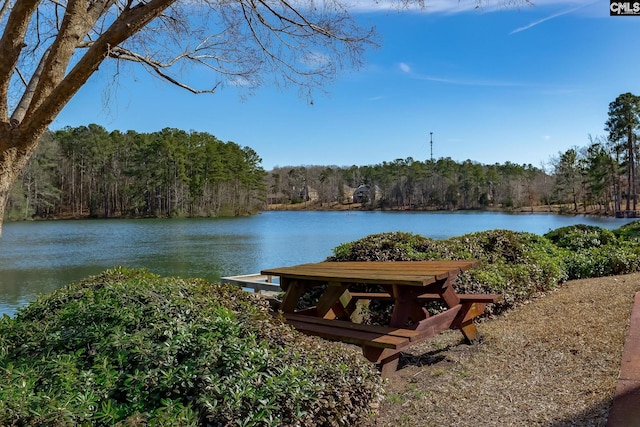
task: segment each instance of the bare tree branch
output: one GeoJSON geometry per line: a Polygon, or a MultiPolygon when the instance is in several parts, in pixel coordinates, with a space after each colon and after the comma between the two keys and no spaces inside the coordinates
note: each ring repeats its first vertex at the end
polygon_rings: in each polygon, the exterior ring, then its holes
{"type": "Polygon", "coordinates": [[[0,43],[0,121],[4,122],[8,122],[8,91],[12,75],[19,59],[20,53],[24,46],[24,41],[30,20],[38,5],[40,0],[17,0],[7,18],[0,43]]]}
{"type": "Polygon", "coordinates": [[[0,9],[0,20],[1,22],[9,9],[11,5],[11,0],[4,0],[1,8],[0,9]]]}
{"type": "Polygon", "coordinates": [[[21,99],[10,118],[10,124],[12,128],[17,128],[20,123],[23,119],[32,100],[41,76],[47,58],[50,52],[48,49],[42,57],[40,62],[33,74],[25,90],[21,99]]]}
{"type": "Polygon", "coordinates": [[[77,47],[107,8],[115,0],[101,0],[88,4],[87,0],[69,0],[62,24],[54,42],[49,48],[49,54],[45,57],[42,71],[37,80],[37,85],[30,97],[30,103],[25,113],[22,114],[23,118],[27,116],[36,109],[64,78],[70,61],[77,47]]]}
{"type": "Polygon", "coordinates": [[[149,2],[124,11],[102,35],[98,38],[78,61],[71,70],[51,91],[47,97],[32,110],[33,102],[24,120],[29,119],[25,131],[30,132],[43,132],[52,120],[85,83],[103,61],[108,56],[111,49],[117,46],[139,31],[176,0],[153,0],[149,2]]]}
{"type": "Polygon", "coordinates": [[[186,58],[205,64],[201,59],[193,55],[195,51],[193,52],[187,52],[174,58],[167,63],[162,63],[151,58],[140,55],[122,48],[116,47],[109,52],[109,56],[113,58],[140,63],[149,68],[161,78],[183,89],[195,94],[214,93],[221,83],[222,82],[217,82],[212,89],[199,90],[179,81],[163,71],[162,69],[170,67],[179,61],[186,58]]]}
{"type": "Polygon", "coordinates": [[[23,84],[26,87],[28,83],[26,79],[23,75],[19,68],[16,68],[16,73],[23,84]]]}

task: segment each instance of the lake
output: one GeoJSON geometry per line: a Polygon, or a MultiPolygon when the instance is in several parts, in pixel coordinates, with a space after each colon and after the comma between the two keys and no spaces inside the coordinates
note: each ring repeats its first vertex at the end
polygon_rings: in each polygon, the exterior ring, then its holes
{"type": "Polygon", "coordinates": [[[14,315],[16,309],[32,300],[40,293],[48,293],[66,284],[115,266],[142,267],[164,276],[203,277],[216,282],[222,276],[256,273],[263,269],[323,260],[332,254],[332,249],[341,243],[349,242],[371,234],[390,231],[406,231],[437,239],[442,239],[471,232],[495,229],[505,229],[543,234],[559,227],[582,223],[610,229],[617,228],[633,220],[623,219],[545,214],[513,214],[490,212],[324,212],[268,211],[251,217],[208,219],[79,220],[5,223],[0,241],[0,314],[14,315]]]}

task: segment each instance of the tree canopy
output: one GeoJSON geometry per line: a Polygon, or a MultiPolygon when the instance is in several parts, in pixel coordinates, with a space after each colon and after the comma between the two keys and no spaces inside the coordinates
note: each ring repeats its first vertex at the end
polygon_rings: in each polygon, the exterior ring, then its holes
{"type": "Polygon", "coordinates": [[[92,124],[75,128],[70,127],[46,134],[28,165],[18,179],[10,197],[7,211],[9,219],[88,217],[143,217],[244,215],[260,208],[264,199],[264,171],[260,165],[261,159],[251,148],[240,146],[232,142],[222,142],[210,134],[166,128],[158,132],[146,133],[114,131],[110,133],[100,126],[92,124]]]}
{"type": "Polygon", "coordinates": [[[620,95],[614,101],[609,104],[609,111],[605,129],[609,132],[609,140],[614,144],[614,148],[616,152],[621,154],[623,160],[627,171],[627,187],[626,210],[630,212],[631,208],[630,203],[633,202],[633,211],[636,211],[636,193],[635,176],[637,157],[637,131],[640,130],[640,97],[628,92],[620,95]]]}

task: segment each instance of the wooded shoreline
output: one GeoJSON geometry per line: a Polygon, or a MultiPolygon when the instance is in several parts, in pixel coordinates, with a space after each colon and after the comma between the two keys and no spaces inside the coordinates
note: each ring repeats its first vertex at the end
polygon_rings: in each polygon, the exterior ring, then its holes
{"type": "Polygon", "coordinates": [[[339,203],[326,203],[322,204],[315,202],[301,203],[291,204],[275,204],[267,205],[266,211],[274,210],[279,211],[351,211],[349,210],[358,211],[362,210],[371,211],[396,211],[400,212],[404,211],[433,212],[459,212],[463,211],[478,212],[486,211],[491,212],[518,213],[551,213],[561,215],[570,215],[613,216],[611,212],[607,212],[601,209],[594,207],[590,207],[577,211],[573,211],[571,205],[531,206],[525,206],[517,208],[506,208],[492,207],[480,208],[458,209],[413,208],[411,209],[390,207],[388,208],[370,208],[360,203],[343,204],[339,203]]]}
{"type": "MultiPolygon", "coordinates": [[[[469,160],[458,162],[448,158],[422,161],[409,158],[363,166],[296,166],[276,167],[267,172],[261,167],[262,160],[254,150],[229,142],[224,142],[209,134],[168,128],[152,133],[108,131],[97,124],[46,133],[28,165],[12,187],[5,216],[6,220],[71,218],[228,217],[248,215],[263,210],[345,210],[358,209],[392,211],[408,210],[429,211],[484,210],[510,212],[556,212],[562,214],[585,214],[636,217],[635,193],[624,188],[622,169],[604,169],[595,163],[587,168],[591,158],[575,151],[564,153],[550,171],[530,165],[519,165],[511,163],[486,165],[469,160]]],[[[601,144],[595,140],[590,148],[594,150],[601,144]]]]}

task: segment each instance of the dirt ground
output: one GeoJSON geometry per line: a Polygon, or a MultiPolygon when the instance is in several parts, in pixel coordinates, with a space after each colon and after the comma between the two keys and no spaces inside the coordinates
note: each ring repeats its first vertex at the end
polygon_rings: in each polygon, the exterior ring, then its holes
{"type": "Polygon", "coordinates": [[[634,295],[640,288],[640,273],[628,275],[573,281],[556,290],[495,319],[486,320],[478,325],[482,338],[479,343],[471,346],[464,344],[459,331],[448,331],[401,356],[399,371],[386,383],[386,396],[370,426],[604,426],[612,403],[634,295]]]}

